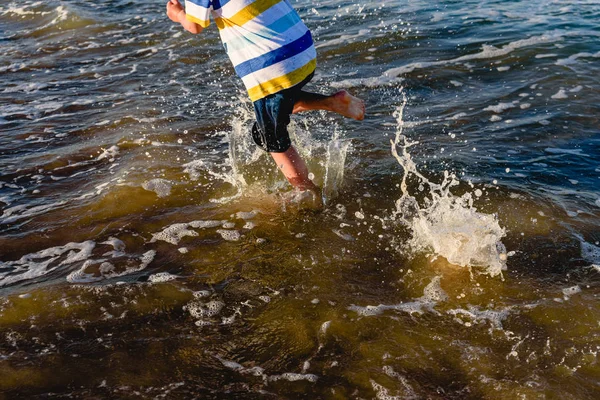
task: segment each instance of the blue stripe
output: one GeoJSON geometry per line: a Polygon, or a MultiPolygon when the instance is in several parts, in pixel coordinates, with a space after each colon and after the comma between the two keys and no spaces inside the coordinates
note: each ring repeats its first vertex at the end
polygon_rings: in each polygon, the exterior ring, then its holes
{"type": "Polygon", "coordinates": [[[218,10],[219,9],[223,6],[229,2],[229,0],[212,0],[213,8],[214,10],[218,10]]]}
{"type": "Polygon", "coordinates": [[[258,71],[264,68],[275,64],[302,52],[312,46],[313,42],[311,34],[308,29],[307,32],[300,38],[284,46],[260,56],[238,64],[235,68],[237,74],[241,78],[253,72],[258,71]]]}
{"type": "Polygon", "coordinates": [[[283,16],[271,24],[266,26],[265,31],[263,36],[263,29],[259,33],[262,37],[272,38],[284,32],[288,29],[300,22],[301,20],[297,13],[293,9],[289,13],[283,16]],[[272,34],[268,33],[272,32],[272,34]]]}
{"type": "Polygon", "coordinates": [[[301,21],[301,20],[297,13],[293,10],[288,13],[271,24],[265,27],[256,33],[250,32],[245,36],[231,40],[226,43],[226,48],[230,51],[236,51],[240,49],[251,45],[264,39],[272,39],[276,37],[280,37],[283,33],[301,21]]]}

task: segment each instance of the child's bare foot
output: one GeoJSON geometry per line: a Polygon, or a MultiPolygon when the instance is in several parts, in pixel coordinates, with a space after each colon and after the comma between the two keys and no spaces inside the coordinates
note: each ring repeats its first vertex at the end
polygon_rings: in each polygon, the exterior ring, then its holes
{"type": "Polygon", "coordinates": [[[365,106],[364,101],[352,95],[345,90],[341,90],[333,95],[334,100],[333,107],[333,111],[344,116],[357,120],[363,120],[365,113],[365,106]]]}

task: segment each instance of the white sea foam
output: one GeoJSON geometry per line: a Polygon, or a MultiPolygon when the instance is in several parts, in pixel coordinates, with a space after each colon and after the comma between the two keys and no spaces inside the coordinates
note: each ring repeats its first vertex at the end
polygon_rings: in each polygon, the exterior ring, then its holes
{"type": "Polygon", "coordinates": [[[0,217],[0,223],[9,224],[17,221],[23,219],[43,214],[56,209],[60,208],[68,203],[68,201],[63,200],[52,203],[39,205],[37,206],[29,207],[26,205],[19,205],[4,209],[3,213],[0,217]]]}
{"type": "Polygon", "coordinates": [[[109,262],[105,259],[87,259],[79,269],[69,274],[65,279],[71,283],[87,283],[96,282],[104,280],[129,275],[144,270],[153,260],[156,255],[156,250],[150,250],[139,256],[126,254],[121,251],[114,252],[112,256],[113,261],[109,262]]]}
{"type": "Polygon", "coordinates": [[[102,153],[95,159],[99,161],[107,158],[110,162],[112,162],[116,159],[115,158],[119,153],[119,148],[116,144],[106,149],[102,147],[102,153]]]}
{"type": "Polygon", "coordinates": [[[241,237],[239,231],[235,230],[220,229],[216,231],[219,233],[224,240],[229,241],[239,241],[241,237]]]}
{"type": "Polygon", "coordinates": [[[567,99],[568,97],[565,90],[564,89],[560,89],[558,92],[551,96],[551,98],[556,99],[567,99]]]}
{"type": "Polygon", "coordinates": [[[45,275],[53,271],[62,266],[69,265],[86,260],[91,256],[93,250],[96,245],[95,241],[87,241],[79,243],[69,243],[63,246],[56,246],[33,253],[22,256],[19,260],[13,261],[0,261],[0,286],[4,286],[25,280],[31,280],[45,275]]]}
{"type": "Polygon", "coordinates": [[[392,153],[405,172],[401,183],[402,197],[396,201],[396,219],[411,230],[412,236],[408,243],[408,248],[415,252],[430,252],[435,256],[442,256],[452,264],[471,267],[471,266],[482,267],[484,272],[492,276],[500,275],[506,267],[503,255],[507,252],[501,241],[505,234],[505,230],[501,228],[495,215],[481,213],[473,206],[474,198],[470,192],[458,197],[451,194],[451,188],[460,184],[456,177],[445,170],[441,184],[434,183],[420,173],[408,150],[419,142],[413,142],[403,135],[403,110],[406,103],[406,98],[403,104],[398,108],[395,114],[398,126],[395,139],[391,141],[392,153]],[[429,195],[421,204],[408,191],[408,182],[409,176],[418,179],[423,187],[429,187],[429,195]],[[397,153],[400,148],[401,154],[397,153]]]}
{"type": "Polygon", "coordinates": [[[403,400],[407,398],[403,396],[394,396],[390,394],[388,389],[374,380],[370,378],[370,382],[374,391],[376,392],[376,397],[374,397],[378,400],[403,400]]]}
{"type": "Polygon", "coordinates": [[[579,85],[573,88],[569,89],[569,92],[573,93],[577,93],[581,91],[583,88],[583,86],[579,85]]]}
{"type": "Polygon", "coordinates": [[[201,229],[212,228],[217,227],[222,225],[223,221],[209,220],[199,220],[186,223],[179,223],[171,225],[165,228],[160,232],[154,233],[150,242],[151,243],[161,240],[174,245],[178,245],[182,238],[189,236],[198,236],[198,233],[190,228],[201,229]]]}
{"type": "Polygon", "coordinates": [[[460,112],[446,119],[449,120],[457,120],[465,117],[469,114],[462,112],[460,112]]]}
{"type": "Polygon", "coordinates": [[[565,301],[568,300],[574,295],[581,293],[581,287],[577,285],[569,287],[563,288],[562,291],[564,298],[565,301]]]}
{"type": "Polygon", "coordinates": [[[297,373],[293,373],[287,372],[289,373],[284,373],[280,375],[273,375],[268,377],[268,380],[271,381],[286,380],[292,382],[304,380],[314,383],[318,381],[318,376],[313,374],[297,373]]]}
{"type": "Polygon", "coordinates": [[[516,107],[519,102],[518,101],[514,101],[510,103],[500,103],[496,105],[493,106],[489,106],[483,109],[485,111],[491,111],[497,113],[501,113],[506,110],[512,108],[516,107]]]}
{"type": "Polygon", "coordinates": [[[177,279],[180,278],[176,275],[171,274],[167,272],[162,272],[154,274],[153,274],[148,277],[148,281],[154,283],[160,283],[172,281],[177,279]]]}
{"type": "Polygon", "coordinates": [[[260,212],[261,211],[255,210],[247,212],[243,212],[241,211],[236,213],[235,216],[236,218],[246,220],[255,218],[260,212]]]}
{"type": "Polygon", "coordinates": [[[403,82],[403,78],[395,76],[390,76],[384,75],[377,77],[356,78],[337,81],[331,82],[330,86],[337,89],[346,89],[363,86],[369,88],[374,88],[384,86],[392,86],[400,84],[403,82]]]}
{"type": "Polygon", "coordinates": [[[171,192],[172,184],[169,180],[158,178],[156,178],[143,182],[142,187],[144,190],[155,192],[159,198],[168,197],[171,192]]]}
{"type": "Polygon", "coordinates": [[[518,49],[525,47],[534,46],[540,44],[557,42],[562,40],[564,36],[559,33],[551,33],[538,36],[533,36],[529,38],[515,41],[507,44],[500,48],[489,45],[483,45],[481,52],[466,55],[452,59],[436,61],[411,63],[400,67],[390,69],[384,72],[383,76],[390,77],[396,77],[400,75],[410,73],[415,70],[429,68],[433,66],[437,66],[457,64],[463,63],[469,61],[503,57],[518,49]]]}
{"type": "Polygon", "coordinates": [[[406,378],[394,370],[392,366],[387,365],[382,368],[384,373],[390,377],[397,379],[402,384],[404,391],[401,398],[404,400],[408,400],[419,399],[419,397],[411,386],[406,378]]]}
{"type": "Polygon", "coordinates": [[[224,366],[241,374],[261,377],[264,383],[273,382],[281,380],[286,380],[292,382],[304,380],[314,383],[318,381],[318,376],[313,374],[305,373],[299,373],[287,372],[276,375],[267,375],[263,367],[255,366],[248,368],[234,361],[224,359],[219,356],[215,356],[224,366]]]}
{"type": "Polygon", "coordinates": [[[363,306],[352,305],[348,307],[348,310],[354,311],[361,316],[373,316],[382,314],[384,311],[389,310],[404,312],[411,314],[422,314],[426,311],[428,311],[439,314],[434,308],[437,303],[446,301],[448,297],[444,290],[440,287],[440,276],[436,276],[432,280],[424,289],[424,293],[422,297],[418,298],[413,301],[409,302],[392,305],[381,304],[377,306],[368,305],[363,307],[363,306]]]}
{"type": "Polygon", "coordinates": [[[583,52],[577,53],[573,55],[572,55],[565,59],[561,59],[556,61],[556,65],[567,66],[571,65],[576,63],[578,59],[583,58],[600,58],[600,51],[595,53],[583,52]]]}
{"type": "Polygon", "coordinates": [[[360,29],[358,33],[354,34],[343,34],[334,39],[327,40],[322,38],[319,42],[315,47],[320,48],[339,45],[340,44],[346,44],[354,42],[355,40],[366,36],[370,33],[370,29],[360,29]]]}
{"type": "Polygon", "coordinates": [[[461,308],[448,310],[447,314],[454,316],[456,322],[465,325],[482,324],[486,322],[490,324],[490,331],[495,330],[502,330],[503,326],[502,322],[509,316],[513,308],[514,307],[506,307],[499,310],[491,310],[481,309],[475,306],[471,306],[466,309],[461,308]]]}
{"type": "Polygon", "coordinates": [[[580,241],[581,249],[581,257],[588,262],[596,265],[600,264],[600,247],[591,243],[584,241],[583,238],[579,237],[580,241]]]}

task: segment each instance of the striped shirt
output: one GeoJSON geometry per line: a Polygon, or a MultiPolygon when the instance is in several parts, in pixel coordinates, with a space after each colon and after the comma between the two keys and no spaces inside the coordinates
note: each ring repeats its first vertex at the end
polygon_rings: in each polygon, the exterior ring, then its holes
{"type": "Polygon", "coordinates": [[[211,15],[219,29],[221,39],[238,75],[242,80],[253,102],[269,95],[291,87],[301,82],[316,69],[316,53],[310,32],[293,8],[288,0],[185,0],[187,19],[205,28],[210,24],[209,15],[211,15]]]}

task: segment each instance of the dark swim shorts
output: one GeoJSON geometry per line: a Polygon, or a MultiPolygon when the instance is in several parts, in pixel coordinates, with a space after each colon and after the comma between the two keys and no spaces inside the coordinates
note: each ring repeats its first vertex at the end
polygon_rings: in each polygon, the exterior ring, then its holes
{"type": "Polygon", "coordinates": [[[262,149],[268,152],[282,153],[289,149],[291,142],[287,128],[295,104],[300,94],[302,87],[312,79],[314,73],[311,73],[307,78],[298,84],[292,87],[270,95],[258,100],[253,103],[257,120],[252,127],[252,136],[255,143],[262,149]]]}

